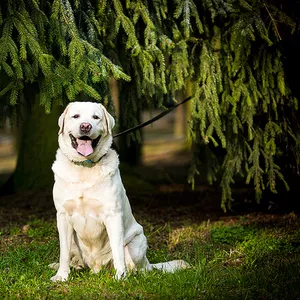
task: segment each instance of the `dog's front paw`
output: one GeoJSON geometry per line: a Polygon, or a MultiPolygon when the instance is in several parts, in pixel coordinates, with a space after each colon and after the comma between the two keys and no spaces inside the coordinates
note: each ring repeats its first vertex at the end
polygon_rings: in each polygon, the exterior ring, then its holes
{"type": "Polygon", "coordinates": [[[51,281],[56,282],[63,282],[68,280],[68,276],[69,272],[65,271],[66,272],[57,272],[57,274],[55,276],[51,277],[51,281]]]}
{"type": "Polygon", "coordinates": [[[125,270],[117,270],[115,276],[114,276],[116,280],[120,280],[125,278],[127,274],[125,270]]]}

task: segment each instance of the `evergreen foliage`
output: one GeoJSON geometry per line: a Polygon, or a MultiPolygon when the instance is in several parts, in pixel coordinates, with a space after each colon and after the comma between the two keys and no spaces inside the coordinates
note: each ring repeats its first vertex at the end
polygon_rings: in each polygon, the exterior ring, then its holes
{"type": "Polygon", "coordinates": [[[24,95],[23,88],[28,87],[33,83],[37,83],[40,96],[40,104],[44,106],[47,113],[51,111],[51,106],[53,99],[62,105],[64,97],[69,101],[73,101],[79,93],[84,93],[92,98],[104,101],[93,85],[100,82],[105,85],[110,74],[117,78],[129,80],[128,76],[116,65],[103,55],[100,40],[96,38],[92,28],[81,28],[77,25],[85,26],[84,21],[89,20],[87,26],[94,20],[92,10],[83,11],[78,0],[71,4],[68,0],[64,1],[56,0],[50,1],[22,0],[18,1],[9,0],[1,4],[0,37],[0,48],[2,53],[0,58],[1,98],[1,116],[11,116],[24,95]],[[85,35],[81,33],[84,29],[85,35]],[[90,16],[86,15],[90,12],[90,16]]]}
{"type": "MultiPolygon", "coordinates": [[[[232,199],[231,188],[237,175],[245,179],[246,183],[253,184],[258,201],[265,189],[275,192],[279,180],[288,188],[277,159],[287,153],[282,145],[287,144],[295,154],[295,164],[299,162],[299,139],[290,117],[297,108],[298,101],[292,95],[286,82],[281,51],[281,28],[292,33],[295,29],[295,23],[276,6],[268,1],[205,0],[201,1],[185,0],[128,0],[124,1],[62,0],[47,1],[29,0],[8,0],[0,7],[0,86],[1,116],[13,118],[18,115],[21,99],[26,98],[26,89],[38,88],[40,95],[40,102],[49,113],[53,100],[63,104],[64,100],[73,101],[80,92],[107,105],[111,105],[108,93],[108,80],[111,75],[120,80],[120,100],[125,108],[123,126],[128,128],[137,125],[140,111],[145,107],[161,107],[168,104],[169,98],[174,96],[177,91],[186,90],[187,85],[192,87],[192,99],[189,135],[195,146],[194,156],[189,175],[189,181],[193,185],[200,170],[205,173],[210,183],[219,180],[222,190],[222,206],[225,210],[232,199]],[[218,147],[223,150],[221,155],[216,155],[218,147]]],[[[141,139],[138,133],[129,135],[129,139],[141,139]]]]}

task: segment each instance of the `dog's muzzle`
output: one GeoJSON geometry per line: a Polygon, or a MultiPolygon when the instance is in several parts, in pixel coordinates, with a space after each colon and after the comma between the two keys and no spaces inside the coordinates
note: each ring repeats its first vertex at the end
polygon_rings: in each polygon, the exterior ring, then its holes
{"type": "Polygon", "coordinates": [[[84,135],[78,138],[76,138],[71,134],[69,134],[71,140],[71,144],[74,149],[81,155],[86,157],[92,154],[99,141],[101,137],[101,135],[99,135],[96,139],[92,139],[88,136],[84,135]]]}

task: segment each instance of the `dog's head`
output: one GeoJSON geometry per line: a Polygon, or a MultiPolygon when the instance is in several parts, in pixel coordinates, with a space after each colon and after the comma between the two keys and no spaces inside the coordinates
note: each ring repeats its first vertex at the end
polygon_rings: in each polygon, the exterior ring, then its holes
{"type": "Polygon", "coordinates": [[[62,151],[72,160],[82,161],[88,159],[97,159],[107,152],[112,142],[112,129],[115,124],[114,118],[108,113],[104,106],[99,103],[87,102],[71,102],[66,108],[60,117],[58,123],[60,128],[59,133],[59,145],[62,151]]]}

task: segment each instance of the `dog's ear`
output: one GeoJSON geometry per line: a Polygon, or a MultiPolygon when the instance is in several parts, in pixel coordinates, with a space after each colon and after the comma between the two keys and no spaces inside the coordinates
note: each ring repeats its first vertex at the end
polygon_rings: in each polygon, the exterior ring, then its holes
{"type": "Polygon", "coordinates": [[[115,125],[115,121],[113,117],[108,113],[104,106],[102,106],[103,108],[104,115],[106,120],[107,128],[108,133],[111,134],[112,134],[112,130],[115,125]]]}
{"type": "Polygon", "coordinates": [[[63,134],[64,129],[64,125],[65,117],[67,113],[69,108],[72,104],[73,103],[69,103],[63,112],[60,116],[58,121],[59,129],[60,127],[58,134],[59,136],[62,132],[63,134]]]}

